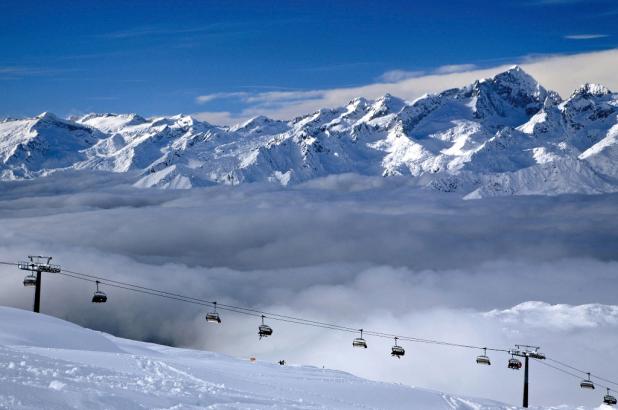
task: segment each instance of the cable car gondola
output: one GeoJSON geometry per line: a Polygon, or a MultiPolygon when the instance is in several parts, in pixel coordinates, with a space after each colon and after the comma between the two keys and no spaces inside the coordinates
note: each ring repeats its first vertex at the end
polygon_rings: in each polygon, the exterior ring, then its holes
{"type": "Polygon", "coordinates": [[[221,323],[221,320],[219,315],[216,310],[217,306],[217,302],[213,302],[214,307],[214,311],[206,314],[206,321],[210,323],[221,323]]]}
{"type": "Polygon", "coordinates": [[[261,338],[271,336],[273,332],[272,328],[264,323],[264,320],[265,316],[263,315],[261,316],[262,320],[262,324],[259,327],[258,336],[259,334],[259,338],[261,341],[261,338]]]}
{"type": "Polygon", "coordinates": [[[365,340],[362,336],[363,336],[363,329],[360,329],[360,337],[353,340],[353,347],[360,348],[367,348],[367,344],[365,340]]]}
{"type": "Polygon", "coordinates": [[[616,397],[610,394],[610,390],[611,389],[607,388],[607,394],[605,395],[603,400],[604,404],[610,405],[615,405],[618,403],[616,397]]]}
{"type": "Polygon", "coordinates": [[[395,345],[392,347],[391,356],[394,357],[400,358],[405,355],[405,351],[404,348],[398,345],[397,344],[398,337],[396,337],[394,338],[395,342],[395,345]]]}
{"type": "Polygon", "coordinates": [[[94,294],[92,299],[92,303],[106,303],[107,301],[107,296],[104,292],[99,290],[99,285],[100,283],[97,279],[96,283],[96,287],[97,289],[94,294]]]}
{"type": "Polygon", "coordinates": [[[522,365],[521,361],[520,360],[513,357],[508,361],[508,368],[510,369],[517,370],[521,369],[522,365]]]}
{"type": "Polygon", "coordinates": [[[489,358],[486,354],[487,348],[483,348],[485,354],[477,356],[476,361],[477,364],[484,365],[491,365],[491,362],[489,358]]]}
{"type": "Polygon", "coordinates": [[[23,281],[23,285],[26,287],[32,287],[36,286],[36,277],[34,274],[30,274],[26,276],[23,281]]]}
{"type": "Polygon", "coordinates": [[[587,379],[582,380],[581,384],[580,382],[580,387],[584,389],[589,389],[594,390],[595,388],[595,386],[590,377],[590,373],[587,373],[588,377],[587,379]]]}

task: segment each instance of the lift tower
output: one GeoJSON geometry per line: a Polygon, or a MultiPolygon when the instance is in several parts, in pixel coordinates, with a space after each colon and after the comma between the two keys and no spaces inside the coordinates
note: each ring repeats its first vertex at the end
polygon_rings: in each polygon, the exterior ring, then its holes
{"type": "Polygon", "coordinates": [[[546,357],[544,354],[539,352],[540,347],[536,346],[522,345],[515,345],[515,349],[510,351],[509,353],[514,356],[524,357],[524,376],[523,399],[523,407],[528,409],[529,397],[529,358],[538,359],[545,359],[546,357]]]}
{"type": "MultiPolygon", "coordinates": [[[[61,273],[61,266],[51,264],[52,257],[46,256],[28,256],[29,261],[19,262],[18,267],[19,269],[29,271],[33,273],[36,272],[35,293],[33,310],[36,314],[40,312],[41,282],[41,276],[42,272],[55,273],[61,273]]],[[[26,279],[23,285],[27,284],[26,279]]]]}

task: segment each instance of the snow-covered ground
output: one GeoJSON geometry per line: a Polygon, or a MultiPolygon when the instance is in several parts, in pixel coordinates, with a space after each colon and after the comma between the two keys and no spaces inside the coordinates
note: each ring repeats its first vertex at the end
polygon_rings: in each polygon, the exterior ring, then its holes
{"type": "Polygon", "coordinates": [[[199,408],[244,409],[511,409],[518,408],[488,400],[457,397],[448,394],[396,384],[370,381],[340,371],[292,364],[283,366],[279,364],[232,357],[210,352],[181,349],[123,339],[87,329],[53,317],[0,306],[0,408],[7,409],[116,409],[195,409],[199,408]]]}

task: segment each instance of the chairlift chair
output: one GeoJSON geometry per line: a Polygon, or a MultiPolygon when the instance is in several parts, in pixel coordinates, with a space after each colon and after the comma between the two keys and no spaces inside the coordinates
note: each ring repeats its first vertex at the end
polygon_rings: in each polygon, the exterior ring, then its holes
{"type": "Polygon", "coordinates": [[[486,354],[486,352],[487,348],[483,348],[484,352],[483,355],[481,355],[477,356],[476,361],[477,364],[484,365],[491,365],[491,363],[490,359],[486,354]]]}
{"type": "Polygon", "coordinates": [[[214,307],[214,311],[210,312],[206,314],[206,321],[210,323],[221,323],[221,320],[219,315],[216,310],[217,306],[217,302],[213,302],[214,307]]]}
{"type": "Polygon", "coordinates": [[[23,281],[23,285],[26,287],[32,287],[36,286],[36,277],[34,274],[30,274],[26,276],[23,281]]]}
{"type": "Polygon", "coordinates": [[[516,370],[520,370],[522,366],[522,364],[520,360],[513,357],[508,361],[508,368],[511,369],[516,370]]]}
{"type": "Polygon", "coordinates": [[[581,381],[580,386],[581,388],[586,389],[594,390],[595,388],[595,386],[590,377],[590,373],[587,373],[588,377],[588,378],[581,381]]]}
{"type": "Polygon", "coordinates": [[[616,397],[610,394],[610,390],[611,389],[607,388],[607,394],[604,396],[603,401],[606,404],[611,406],[617,404],[617,400],[616,397]]]}
{"type": "Polygon", "coordinates": [[[399,338],[395,337],[395,345],[392,347],[391,354],[392,357],[396,357],[400,359],[401,357],[405,355],[405,349],[401,346],[397,345],[397,341],[398,339],[399,338]]]}
{"type": "Polygon", "coordinates": [[[104,292],[99,290],[99,286],[100,282],[96,280],[96,290],[94,294],[92,299],[92,303],[106,303],[107,301],[107,296],[104,292]]]}
{"type": "Polygon", "coordinates": [[[269,326],[265,324],[264,325],[264,320],[265,316],[263,315],[261,316],[262,320],[262,324],[259,327],[258,336],[259,334],[259,338],[261,341],[261,338],[271,336],[273,332],[273,329],[269,326]]]}
{"type": "Polygon", "coordinates": [[[367,348],[367,344],[365,340],[362,336],[363,336],[363,329],[360,329],[360,337],[354,339],[353,342],[353,347],[360,348],[367,348]]]}

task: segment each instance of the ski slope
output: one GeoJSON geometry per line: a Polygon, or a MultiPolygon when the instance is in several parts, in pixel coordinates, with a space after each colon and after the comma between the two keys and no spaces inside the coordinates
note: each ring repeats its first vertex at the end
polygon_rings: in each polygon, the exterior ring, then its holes
{"type": "Polygon", "coordinates": [[[465,410],[514,409],[519,408],[488,400],[465,398],[429,390],[362,379],[344,372],[307,366],[278,364],[231,357],[211,352],[182,349],[122,339],[80,327],[56,318],[7,307],[0,307],[0,408],[5,409],[248,409],[448,409],[465,410]]]}

